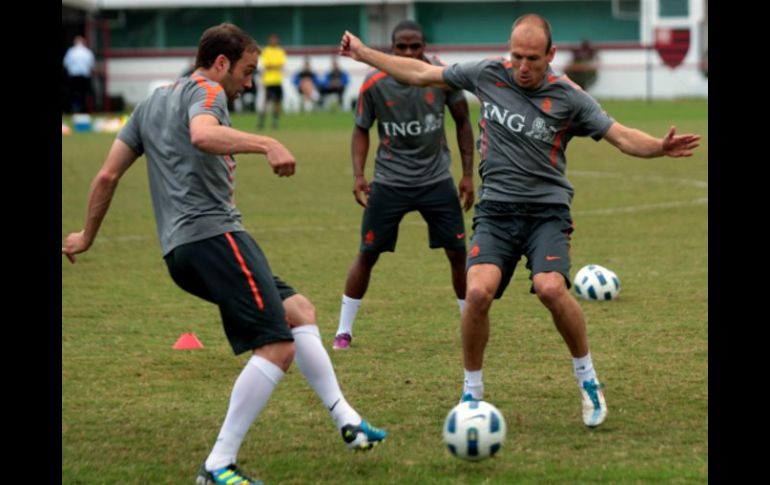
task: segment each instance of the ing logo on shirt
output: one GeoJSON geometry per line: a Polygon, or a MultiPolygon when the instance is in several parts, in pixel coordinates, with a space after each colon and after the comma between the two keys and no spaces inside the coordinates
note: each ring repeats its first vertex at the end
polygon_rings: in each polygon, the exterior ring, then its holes
{"type": "Polygon", "coordinates": [[[407,136],[416,136],[429,133],[442,129],[443,123],[443,114],[436,116],[433,114],[427,114],[422,122],[418,120],[403,121],[397,122],[384,121],[380,123],[386,135],[390,137],[407,136]]]}
{"type": "MultiPolygon", "coordinates": [[[[491,103],[483,101],[482,118],[503,126],[514,133],[521,133],[527,125],[527,117],[523,114],[511,112],[510,110],[501,108],[491,103]]],[[[539,140],[549,143],[553,143],[558,132],[559,128],[547,125],[545,119],[536,116],[532,123],[530,131],[524,132],[524,135],[539,140]]]]}
{"type": "Polygon", "coordinates": [[[428,89],[425,94],[424,97],[425,101],[429,104],[433,104],[433,103],[435,99],[433,91],[430,89],[428,89]]]}

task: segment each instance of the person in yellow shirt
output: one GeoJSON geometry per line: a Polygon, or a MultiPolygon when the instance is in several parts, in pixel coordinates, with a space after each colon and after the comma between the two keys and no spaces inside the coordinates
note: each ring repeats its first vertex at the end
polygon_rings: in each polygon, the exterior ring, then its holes
{"type": "Polygon", "coordinates": [[[263,49],[261,56],[260,63],[263,68],[262,83],[265,88],[265,100],[258,119],[258,129],[263,129],[265,125],[265,121],[268,105],[272,104],[272,128],[277,130],[283,95],[282,85],[283,75],[283,69],[286,62],[286,53],[283,48],[279,46],[279,39],[278,35],[273,33],[268,36],[268,46],[263,49]]]}

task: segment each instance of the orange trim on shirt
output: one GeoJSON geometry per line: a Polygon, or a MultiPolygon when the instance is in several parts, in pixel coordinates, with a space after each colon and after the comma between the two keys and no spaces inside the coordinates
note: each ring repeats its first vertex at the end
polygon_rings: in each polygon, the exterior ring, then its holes
{"type": "Polygon", "coordinates": [[[230,233],[224,233],[230,245],[241,268],[245,275],[257,305],[260,310],[264,310],[264,304],[251,272],[248,268],[242,255],[234,239],[230,233]]]}
{"type": "Polygon", "coordinates": [[[372,76],[368,81],[363,84],[361,88],[359,93],[358,108],[358,114],[362,114],[363,110],[363,94],[373,85],[378,81],[388,75],[386,72],[382,71],[372,76]]]}
{"type": "Polygon", "coordinates": [[[582,91],[583,89],[578,84],[573,81],[565,74],[561,75],[558,79],[566,82],[571,86],[576,89],[582,91]]]}
{"type": "Polygon", "coordinates": [[[207,95],[204,104],[204,108],[209,109],[212,107],[218,93],[223,90],[222,86],[218,84],[212,86],[208,83],[206,79],[196,74],[191,75],[191,77],[194,80],[200,85],[206,89],[207,95]]]}
{"type": "Polygon", "coordinates": [[[556,157],[561,143],[561,138],[562,134],[566,132],[570,124],[569,120],[565,125],[563,129],[558,132],[555,137],[554,145],[551,151],[551,165],[556,167],[557,163],[556,157]]]}

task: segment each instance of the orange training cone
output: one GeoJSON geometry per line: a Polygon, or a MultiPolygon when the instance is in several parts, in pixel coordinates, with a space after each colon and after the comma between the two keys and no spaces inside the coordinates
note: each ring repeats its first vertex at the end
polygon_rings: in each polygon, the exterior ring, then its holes
{"type": "Polygon", "coordinates": [[[194,333],[183,333],[176,342],[173,347],[173,349],[181,350],[192,349],[199,349],[204,348],[204,346],[194,333]]]}

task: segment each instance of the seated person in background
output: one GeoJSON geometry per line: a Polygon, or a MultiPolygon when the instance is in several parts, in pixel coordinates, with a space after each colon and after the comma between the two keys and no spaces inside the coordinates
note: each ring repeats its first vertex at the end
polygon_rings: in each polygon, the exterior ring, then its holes
{"type": "Polygon", "coordinates": [[[312,111],[319,98],[318,88],[320,84],[316,75],[313,71],[311,67],[309,58],[305,57],[303,69],[296,73],[293,80],[294,84],[297,88],[302,98],[301,109],[304,112],[312,111]]]}
{"type": "Polygon", "coordinates": [[[349,77],[347,73],[339,68],[336,57],[332,57],[332,63],[331,68],[323,80],[320,88],[321,102],[322,106],[327,96],[333,94],[338,97],[338,103],[340,107],[343,107],[343,93],[349,81],[349,77]]]}

